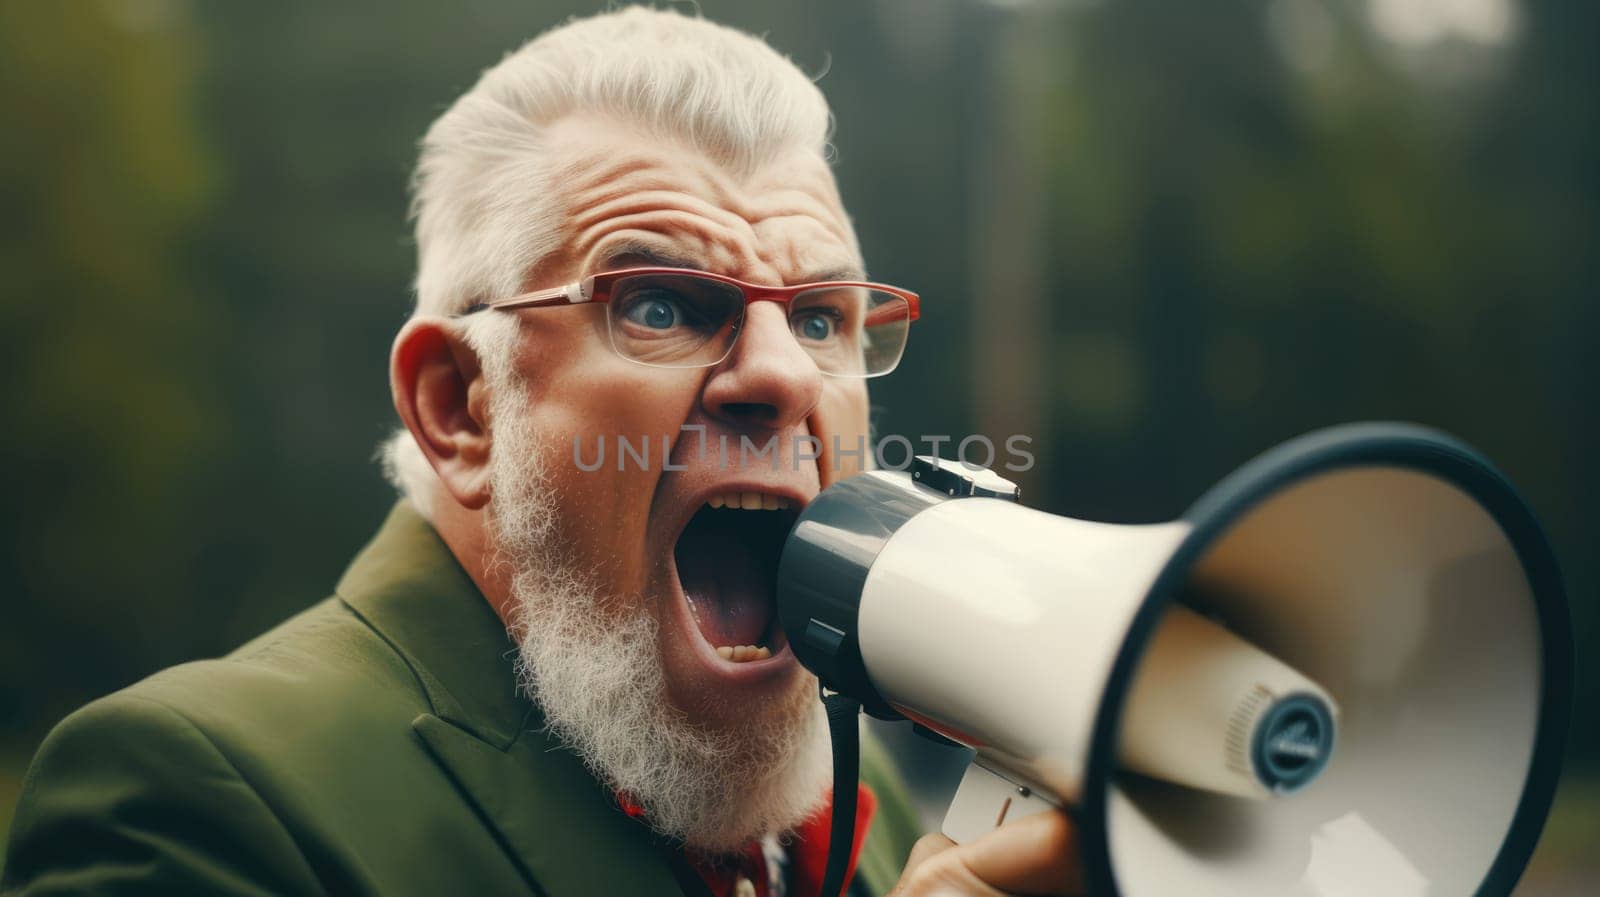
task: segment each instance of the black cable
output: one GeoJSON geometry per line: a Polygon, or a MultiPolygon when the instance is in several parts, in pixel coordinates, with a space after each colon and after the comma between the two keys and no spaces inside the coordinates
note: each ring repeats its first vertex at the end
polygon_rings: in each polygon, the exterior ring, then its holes
{"type": "Polygon", "coordinates": [[[859,719],[861,701],[843,694],[825,694],[822,699],[827,713],[832,746],[834,783],[832,816],[828,857],[820,897],[840,897],[854,844],[859,778],[859,719]]]}

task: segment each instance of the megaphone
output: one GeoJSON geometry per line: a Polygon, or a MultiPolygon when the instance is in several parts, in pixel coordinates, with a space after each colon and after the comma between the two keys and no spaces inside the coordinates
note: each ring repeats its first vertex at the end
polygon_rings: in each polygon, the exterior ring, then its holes
{"type": "Polygon", "coordinates": [[[922,457],[904,472],[874,471],[834,484],[805,507],[778,566],[778,613],[796,656],[831,690],[853,696],[881,719],[904,719],[976,751],[944,819],[945,834],[964,842],[1019,816],[1062,808],[1074,816],[1084,876],[1092,894],[1143,897],[1444,897],[1509,894],[1531,855],[1553,798],[1570,712],[1572,669],[1570,619],[1552,550],[1526,503],[1492,464],[1449,436],[1407,424],[1359,424],[1311,433],[1257,458],[1217,485],[1176,522],[1118,526],[1055,516],[1017,504],[1017,488],[989,471],[922,457]]]}

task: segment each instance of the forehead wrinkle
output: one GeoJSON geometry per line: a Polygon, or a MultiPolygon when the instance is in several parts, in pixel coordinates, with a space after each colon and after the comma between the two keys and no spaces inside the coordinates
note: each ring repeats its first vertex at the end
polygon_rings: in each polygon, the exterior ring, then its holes
{"type": "MultiPolygon", "coordinates": [[[[652,231],[626,229],[605,234],[585,259],[582,270],[591,274],[613,267],[612,260],[632,256],[643,257],[645,264],[701,270],[715,270],[718,266],[687,260],[693,257],[693,251],[686,251],[671,237],[652,231]],[[647,261],[653,257],[663,257],[661,261],[647,261]]],[[[777,278],[781,284],[792,284],[864,279],[865,273],[852,252],[841,255],[810,251],[808,246],[795,244],[786,250],[777,249],[760,253],[759,260],[775,271],[799,272],[777,278]],[[784,258],[791,263],[786,267],[779,262],[784,258]],[[808,263],[813,257],[820,261],[808,263]]]]}
{"type": "Polygon", "coordinates": [[[657,171],[665,167],[665,160],[658,155],[642,151],[623,151],[619,154],[576,153],[564,170],[570,182],[579,184],[577,190],[599,188],[643,172],[657,171]]]}
{"type": "Polygon", "coordinates": [[[799,282],[814,273],[861,269],[859,252],[828,167],[812,157],[783,159],[741,179],[699,153],[680,154],[608,139],[592,141],[582,134],[571,144],[577,164],[568,168],[566,212],[569,256],[591,274],[603,253],[626,236],[662,249],[664,255],[698,259],[698,266],[754,281],[799,282]]]}
{"type": "Polygon", "coordinates": [[[607,220],[658,212],[701,217],[730,230],[749,230],[749,223],[737,215],[697,197],[673,189],[641,192],[620,191],[615,195],[577,211],[571,216],[573,225],[580,234],[607,220]]]}
{"type": "Polygon", "coordinates": [[[830,214],[818,214],[819,210],[790,207],[780,207],[765,211],[760,215],[748,219],[748,224],[759,240],[764,232],[777,228],[781,233],[781,225],[785,222],[796,222],[802,227],[810,227],[819,229],[848,248],[854,249],[854,240],[847,219],[830,214]]]}
{"type": "Polygon", "coordinates": [[[659,169],[661,161],[641,153],[629,154],[620,159],[596,154],[579,153],[558,167],[557,183],[564,185],[561,204],[569,218],[579,210],[603,201],[608,197],[633,188],[629,186],[641,173],[651,172],[659,169]]]}
{"type": "Polygon", "coordinates": [[[707,160],[695,160],[690,165],[683,159],[635,150],[617,164],[609,167],[598,167],[586,182],[576,184],[571,190],[576,205],[595,206],[630,194],[671,193],[714,206],[729,192],[727,186],[717,182],[727,180],[726,174],[707,160]]]}
{"type": "Polygon", "coordinates": [[[701,216],[677,210],[653,209],[645,212],[601,219],[579,233],[575,241],[577,255],[585,260],[585,270],[590,270],[595,262],[598,251],[609,237],[626,237],[663,246],[669,254],[704,259],[703,266],[710,270],[727,267],[738,268],[747,267],[755,258],[747,247],[751,242],[714,225],[701,216]],[[686,243],[695,248],[685,251],[686,243]]]}
{"type": "Polygon", "coordinates": [[[674,164],[673,160],[643,152],[635,152],[616,164],[609,166],[591,166],[588,179],[575,182],[571,189],[575,200],[592,204],[632,192],[671,191],[693,194],[711,188],[703,172],[687,172],[682,164],[674,164]]]}
{"type": "Polygon", "coordinates": [[[755,196],[740,210],[740,214],[753,230],[760,231],[764,225],[788,219],[805,219],[820,224],[828,234],[842,243],[853,256],[858,254],[855,238],[847,215],[839,204],[830,177],[814,177],[809,185],[801,186],[789,185],[765,191],[755,196]]]}
{"type": "Polygon", "coordinates": [[[819,162],[816,166],[806,165],[793,170],[784,170],[781,177],[776,170],[763,172],[761,177],[747,182],[746,192],[751,196],[772,202],[781,197],[792,197],[810,200],[827,209],[841,207],[840,198],[831,171],[819,162]]]}
{"type": "Polygon", "coordinates": [[[780,157],[742,178],[680,139],[639,130],[639,126],[604,116],[573,116],[553,126],[552,150],[565,157],[564,176],[573,205],[591,205],[625,193],[657,190],[681,192],[748,220],[754,217],[747,211],[782,196],[801,197],[814,201],[825,216],[832,217],[842,212],[832,172],[816,154],[800,150],[780,157]]]}
{"type": "Polygon", "coordinates": [[[844,215],[812,195],[796,192],[790,195],[766,198],[746,206],[739,217],[753,227],[775,219],[788,218],[808,218],[835,225],[844,221],[844,215]]]}
{"type": "Polygon", "coordinates": [[[864,280],[866,276],[865,263],[846,218],[830,216],[820,217],[805,211],[776,211],[751,224],[757,235],[756,243],[764,261],[776,268],[793,272],[813,272],[801,278],[807,281],[830,280],[864,280]],[[811,276],[820,272],[838,276],[811,276]],[[788,228],[783,225],[793,222],[788,228]]]}
{"type": "Polygon", "coordinates": [[[598,171],[595,179],[574,189],[573,211],[579,228],[592,224],[596,216],[619,215],[652,204],[693,210],[735,229],[750,228],[768,218],[781,215],[806,215],[837,223],[842,217],[827,169],[820,174],[810,172],[799,185],[792,176],[781,183],[754,183],[742,191],[727,173],[708,160],[698,159],[694,165],[675,164],[641,155],[615,167],[598,171]]]}
{"type": "Polygon", "coordinates": [[[798,238],[781,240],[761,244],[764,248],[760,253],[762,261],[776,270],[791,272],[785,282],[794,283],[839,280],[860,280],[865,278],[864,265],[847,242],[842,245],[843,253],[830,249],[821,241],[804,239],[802,234],[798,238]]]}

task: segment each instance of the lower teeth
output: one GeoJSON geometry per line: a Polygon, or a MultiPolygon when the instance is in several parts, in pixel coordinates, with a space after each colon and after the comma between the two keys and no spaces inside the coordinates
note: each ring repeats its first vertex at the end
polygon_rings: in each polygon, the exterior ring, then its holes
{"type": "Polygon", "coordinates": [[[716,648],[716,652],[722,659],[736,662],[745,662],[769,659],[772,655],[770,649],[764,646],[756,646],[743,645],[739,646],[722,646],[716,648]]]}

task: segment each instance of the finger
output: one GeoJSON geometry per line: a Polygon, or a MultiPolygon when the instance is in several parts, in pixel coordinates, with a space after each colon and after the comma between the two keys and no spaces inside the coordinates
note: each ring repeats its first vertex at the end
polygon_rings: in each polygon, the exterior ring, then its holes
{"type": "Polygon", "coordinates": [[[937,854],[957,847],[956,843],[941,833],[931,833],[922,837],[915,843],[903,868],[902,876],[907,876],[923,863],[937,854]]]}
{"type": "Polygon", "coordinates": [[[1082,892],[1082,878],[1079,866],[1076,833],[1070,820],[1063,812],[1045,812],[1013,821],[959,848],[963,862],[977,878],[1003,891],[1021,894],[1074,894],[1082,892]]]}

